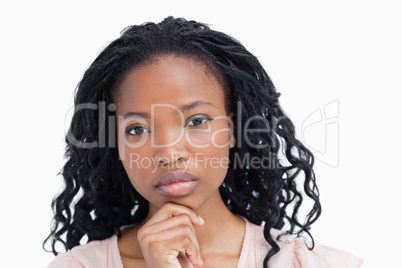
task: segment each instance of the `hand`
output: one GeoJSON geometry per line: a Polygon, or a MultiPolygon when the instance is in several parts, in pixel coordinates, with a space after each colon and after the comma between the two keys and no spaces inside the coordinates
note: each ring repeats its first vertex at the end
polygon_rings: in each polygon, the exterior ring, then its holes
{"type": "Polygon", "coordinates": [[[183,268],[192,267],[192,265],[197,265],[202,266],[202,262],[200,249],[194,230],[193,225],[200,226],[205,223],[192,209],[179,205],[171,203],[167,203],[155,213],[155,215],[144,225],[138,230],[138,239],[148,268],[183,268]]]}

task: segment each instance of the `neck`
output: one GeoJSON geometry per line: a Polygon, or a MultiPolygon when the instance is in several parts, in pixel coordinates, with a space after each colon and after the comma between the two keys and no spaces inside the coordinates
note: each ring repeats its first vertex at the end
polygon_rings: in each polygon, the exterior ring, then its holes
{"type": "Polygon", "coordinates": [[[225,243],[229,242],[235,233],[239,233],[239,230],[245,230],[245,223],[243,219],[231,213],[224,203],[218,190],[205,205],[196,210],[197,214],[202,217],[205,222],[203,226],[195,226],[194,229],[196,233],[197,239],[204,253],[209,249],[213,252],[217,248],[225,247],[225,243]]]}

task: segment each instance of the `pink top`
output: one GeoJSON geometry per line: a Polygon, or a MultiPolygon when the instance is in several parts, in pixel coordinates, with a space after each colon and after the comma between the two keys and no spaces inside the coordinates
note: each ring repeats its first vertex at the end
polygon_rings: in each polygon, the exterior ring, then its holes
{"type": "MultiPolygon", "coordinates": [[[[290,235],[283,235],[280,239],[275,241],[280,246],[280,251],[271,258],[269,263],[269,267],[292,268],[311,268],[320,267],[331,268],[360,267],[363,260],[344,251],[320,245],[316,243],[312,251],[306,247],[306,241],[302,238],[295,238],[290,235]]],[[[124,268],[119,253],[116,234],[110,238],[100,241],[93,241],[85,245],[75,247],[70,251],[57,256],[50,264],[47,268],[124,268]]],[[[253,224],[246,220],[246,230],[242,248],[237,268],[258,268],[263,267],[263,261],[267,253],[271,248],[263,236],[263,227],[253,224]]],[[[274,239],[282,232],[274,229],[271,233],[274,239]]]]}

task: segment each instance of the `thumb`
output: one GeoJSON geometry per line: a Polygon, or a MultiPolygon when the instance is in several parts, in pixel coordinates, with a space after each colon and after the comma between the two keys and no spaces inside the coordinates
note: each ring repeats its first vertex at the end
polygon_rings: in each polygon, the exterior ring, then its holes
{"type": "Polygon", "coordinates": [[[193,268],[193,266],[191,262],[189,261],[185,255],[185,252],[181,251],[180,251],[178,256],[177,257],[178,260],[181,266],[181,267],[186,268],[193,268]]]}

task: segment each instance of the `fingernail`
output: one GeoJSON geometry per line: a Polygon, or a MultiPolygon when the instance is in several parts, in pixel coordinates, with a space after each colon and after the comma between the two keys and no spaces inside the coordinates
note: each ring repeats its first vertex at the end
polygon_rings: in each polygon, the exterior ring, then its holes
{"type": "Polygon", "coordinates": [[[198,217],[199,219],[202,224],[206,223],[205,222],[199,215],[198,217]]]}
{"type": "Polygon", "coordinates": [[[203,265],[203,261],[201,257],[200,258],[198,263],[200,267],[201,266],[203,265]]]}

